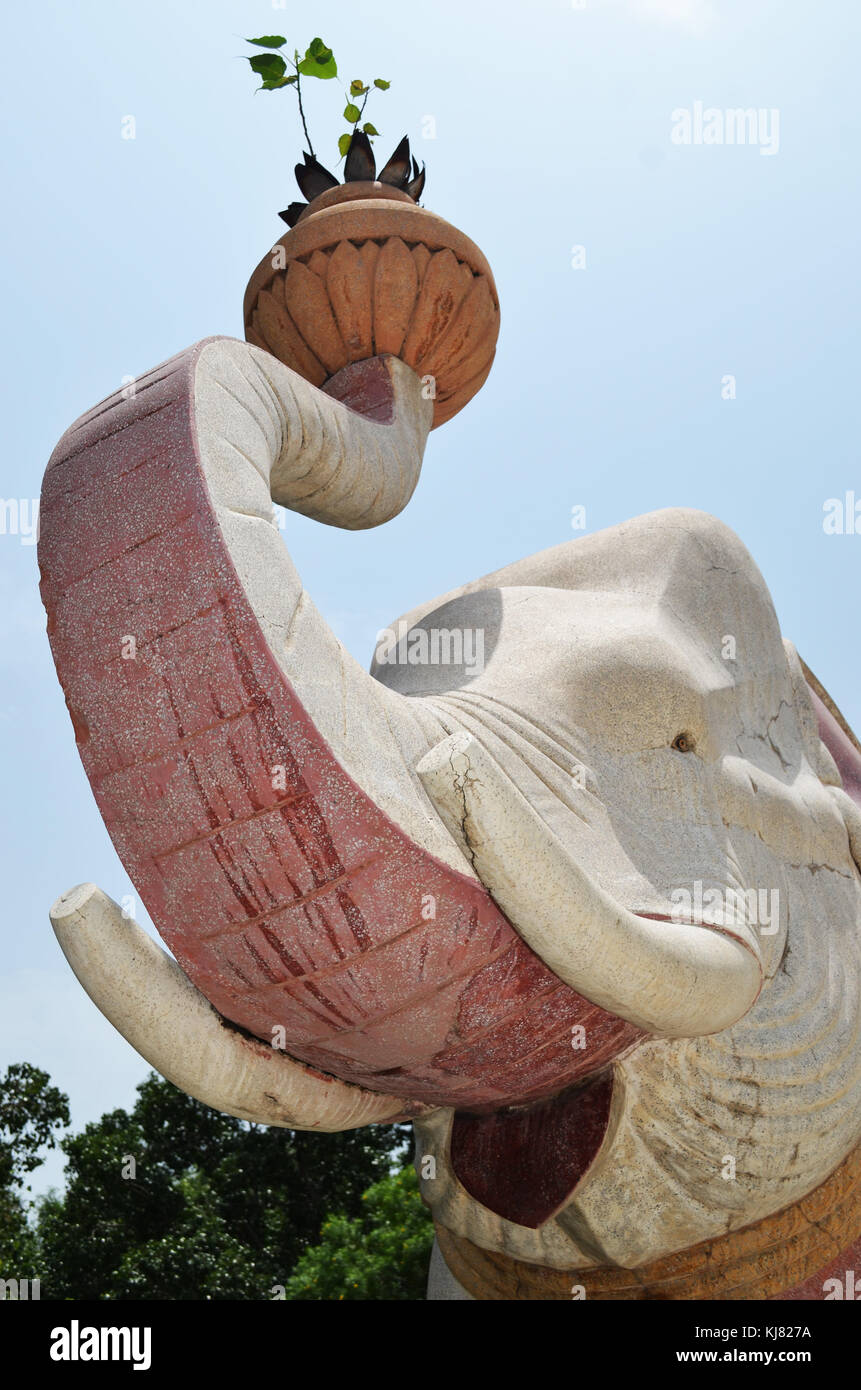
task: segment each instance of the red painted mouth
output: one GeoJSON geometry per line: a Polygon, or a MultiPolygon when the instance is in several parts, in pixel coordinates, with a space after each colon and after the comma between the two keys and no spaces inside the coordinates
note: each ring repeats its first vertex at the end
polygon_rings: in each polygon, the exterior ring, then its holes
{"type": "Polygon", "coordinates": [[[505,1220],[536,1230],[569,1202],[573,1193],[593,1163],[606,1137],[610,1119],[613,1088],[613,1069],[608,1069],[552,1099],[531,1106],[479,1116],[456,1113],[452,1125],[449,1156],[455,1176],[471,1197],[505,1220]]]}

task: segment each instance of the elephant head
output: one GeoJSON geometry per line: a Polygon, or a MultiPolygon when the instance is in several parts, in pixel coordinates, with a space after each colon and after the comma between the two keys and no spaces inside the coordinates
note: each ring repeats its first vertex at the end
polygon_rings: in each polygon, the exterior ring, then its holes
{"type": "MultiPolygon", "coordinates": [[[[211,1103],[264,1122],[327,1129],[420,1113],[420,1145],[438,1161],[425,1195],[449,1228],[549,1264],[646,1258],[776,1208],[832,1170],[860,1135],[861,1063],[845,1037],[858,1031],[859,814],[820,735],[804,667],[781,637],[765,583],[740,541],[715,519],[685,510],[659,512],[524,560],[406,616],[383,636],[371,675],[344,652],[303,589],[273,520],[272,500],[329,524],[353,528],[380,524],[405,506],[416,484],[432,412],[416,374],[392,356],[358,363],[317,390],[260,349],[217,338],[199,345],[85,417],[57,445],[43,490],[40,560],[52,645],[84,764],[115,845],[178,966],[157,955],[94,889],[72,890],[51,914],[65,951],[97,1003],[162,1071],[211,1103]],[[562,1180],[529,1212],[471,1175],[454,1112],[496,1125],[495,1111],[549,1104],[545,1133],[588,1133],[562,1180]],[[708,1129],[750,1144],[750,1177],[717,1203],[708,1129]],[[623,1193],[663,1182],[667,1196],[631,1221],[623,1193]],[[742,1126],[744,1087],[756,1087],[758,1110],[742,1126]],[[676,1124],[675,1158],[664,1142],[676,1124]]],[[[823,710],[846,768],[855,777],[851,737],[823,710]]]]}
{"type": "Polygon", "coordinates": [[[453,733],[418,766],[436,807],[506,916],[560,979],[649,1035],[612,1064],[612,1087],[587,1084],[537,1111],[474,1118],[436,1114],[417,1120],[420,1151],[435,1162],[423,1189],[440,1224],[480,1245],[559,1268],[642,1263],[759,1219],[817,1187],[861,1137],[859,938],[861,919],[861,757],[850,731],[780,630],[765,583],[742,543],[721,522],[698,512],[672,510],[646,516],[519,562],[400,620],[403,661],[378,665],[380,679],[436,709],[453,733]],[[470,673],[409,662],[416,633],[467,628],[484,632],[485,664],[470,673]]]}

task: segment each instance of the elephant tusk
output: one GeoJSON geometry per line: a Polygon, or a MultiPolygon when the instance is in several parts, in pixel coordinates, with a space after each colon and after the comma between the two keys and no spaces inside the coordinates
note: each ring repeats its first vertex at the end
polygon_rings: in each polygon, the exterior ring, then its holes
{"type": "Polygon", "coordinates": [[[463,845],[482,882],[529,946],[562,981],[601,1007],[656,1035],[691,1038],[723,1030],[739,1020],[756,1000],[762,984],[762,969],[753,948],[715,928],[640,917],[620,905],[587,877],[504,772],[471,735],[459,732],[442,742],[421,759],[416,769],[427,793],[450,832],[463,845]]]}
{"type": "Polygon", "coordinates": [[[98,1008],[145,1060],[180,1089],[211,1107],[253,1123],[334,1133],[374,1123],[387,1123],[423,1107],[405,1106],[404,1099],[372,1092],[319,1073],[226,1023],[178,966],[117,904],[93,884],[82,884],[61,895],[49,912],[57,939],[76,976],[98,1008]]]}

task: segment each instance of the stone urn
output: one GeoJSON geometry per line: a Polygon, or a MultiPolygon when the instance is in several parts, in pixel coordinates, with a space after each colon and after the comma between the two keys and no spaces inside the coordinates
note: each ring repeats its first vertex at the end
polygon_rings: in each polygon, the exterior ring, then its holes
{"type": "Polygon", "coordinates": [[[246,340],[266,350],[318,387],[345,367],[376,355],[393,354],[421,376],[425,392],[434,402],[433,428],[454,416],[476,393],[489,375],[499,330],[499,302],[492,272],[484,254],[463,232],[418,204],[404,189],[371,177],[334,185],[313,198],[293,226],[261,261],[249,280],[243,304],[246,340]]]}

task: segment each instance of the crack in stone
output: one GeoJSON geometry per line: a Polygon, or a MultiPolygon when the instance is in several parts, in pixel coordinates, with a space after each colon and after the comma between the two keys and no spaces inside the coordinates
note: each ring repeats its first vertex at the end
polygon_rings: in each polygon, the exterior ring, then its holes
{"type": "Polygon", "coordinates": [[[471,843],[467,826],[469,815],[466,798],[466,785],[471,769],[467,758],[467,766],[463,775],[462,780],[454,765],[454,753],[452,750],[449,755],[449,761],[453,776],[455,790],[460,796],[462,808],[462,814],[460,818],[460,829],[470,862],[476,875],[480,878],[477,867],[475,851],[471,843]]]}
{"type": "Polygon", "coordinates": [[[777,713],[768,721],[766,729],[766,737],[768,742],[781,764],[781,766],[785,772],[789,770],[790,764],[785,761],[780,751],[774,742],[771,735],[771,728],[779,719],[783,708],[789,709],[788,701],[781,699],[779,703],[777,713]]]}

